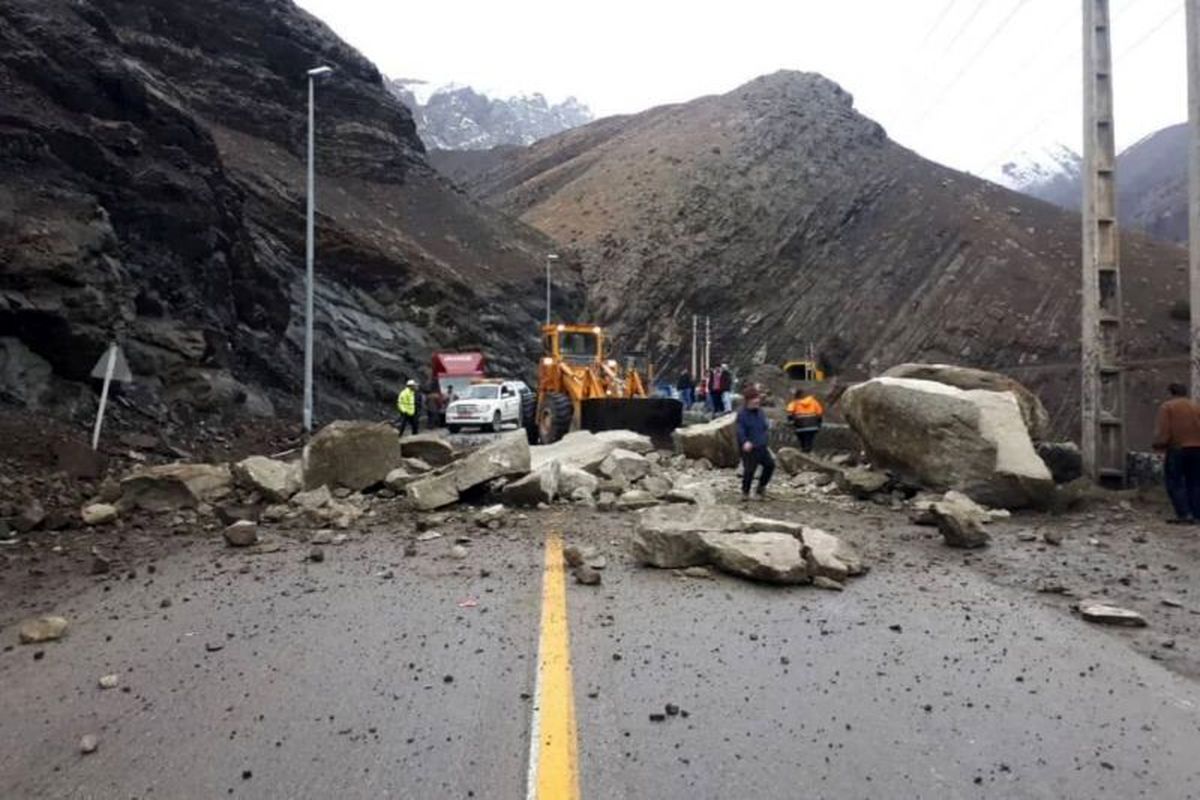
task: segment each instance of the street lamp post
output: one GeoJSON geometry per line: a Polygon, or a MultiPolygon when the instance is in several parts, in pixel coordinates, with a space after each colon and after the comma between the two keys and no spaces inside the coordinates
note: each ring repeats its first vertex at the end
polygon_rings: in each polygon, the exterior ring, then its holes
{"type": "Polygon", "coordinates": [[[559,255],[552,253],[546,255],[546,324],[549,325],[551,321],[551,266],[553,262],[558,261],[559,255]]]}
{"type": "Polygon", "coordinates": [[[311,432],[313,412],[313,321],[314,299],[314,241],[315,185],[314,160],[315,144],[314,85],[316,79],[334,72],[330,66],[321,66],[307,71],[308,81],[308,110],[306,256],[305,313],[304,393],[303,402],[303,423],[305,432],[311,432]]]}

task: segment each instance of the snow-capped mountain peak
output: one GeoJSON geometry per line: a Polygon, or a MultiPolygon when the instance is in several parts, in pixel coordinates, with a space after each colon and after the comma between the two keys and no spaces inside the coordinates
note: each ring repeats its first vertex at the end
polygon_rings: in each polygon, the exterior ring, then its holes
{"type": "Polygon", "coordinates": [[[418,79],[395,79],[388,82],[390,90],[413,111],[419,134],[429,149],[475,150],[510,144],[527,145],[542,138],[591,121],[593,117],[588,107],[571,96],[559,103],[552,103],[540,92],[499,98],[498,94],[455,83],[436,85],[418,79]]]}
{"type": "Polygon", "coordinates": [[[1036,188],[1065,181],[1075,181],[1079,176],[1082,158],[1074,149],[1060,143],[1024,151],[1000,165],[996,174],[989,176],[995,181],[1011,189],[1038,196],[1036,188]]]}

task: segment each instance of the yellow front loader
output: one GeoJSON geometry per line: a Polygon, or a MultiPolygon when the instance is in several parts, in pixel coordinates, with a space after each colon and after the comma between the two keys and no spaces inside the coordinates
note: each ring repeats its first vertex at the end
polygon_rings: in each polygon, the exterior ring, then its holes
{"type": "Polygon", "coordinates": [[[583,429],[593,431],[627,429],[655,437],[667,436],[682,423],[682,404],[674,399],[649,397],[641,375],[636,369],[622,371],[617,362],[608,357],[603,329],[599,326],[576,324],[549,324],[543,326],[543,354],[539,367],[537,394],[537,418],[538,439],[543,444],[553,443],[572,430],[583,429]]]}

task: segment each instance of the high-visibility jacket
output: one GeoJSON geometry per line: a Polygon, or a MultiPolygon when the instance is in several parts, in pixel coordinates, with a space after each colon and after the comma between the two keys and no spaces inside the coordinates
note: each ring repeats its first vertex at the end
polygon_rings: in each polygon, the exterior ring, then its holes
{"type": "Polygon", "coordinates": [[[824,410],[822,405],[816,397],[810,395],[799,399],[792,400],[787,407],[786,411],[797,431],[803,431],[820,430],[824,410]]]}
{"type": "Polygon", "coordinates": [[[407,416],[412,416],[416,414],[416,392],[410,387],[405,387],[399,394],[397,398],[397,408],[400,413],[407,416]]]}

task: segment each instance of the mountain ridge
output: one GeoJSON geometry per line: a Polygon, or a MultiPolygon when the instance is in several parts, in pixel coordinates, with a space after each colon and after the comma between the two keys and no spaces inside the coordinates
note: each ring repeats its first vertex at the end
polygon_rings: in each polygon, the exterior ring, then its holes
{"type": "MultiPolygon", "coordinates": [[[[929,161],[887,139],[882,127],[853,110],[853,97],[831,81],[810,73],[780,72],[757,79],[733,91],[614,119],[605,119],[505,153],[481,172],[462,175],[469,192],[547,233],[582,262],[590,315],[637,349],[655,352],[669,370],[686,364],[692,313],[714,318],[714,356],[748,366],[763,352],[769,361],[781,362],[813,344],[842,375],[863,377],[905,360],[948,361],[1010,371],[1044,393],[1062,436],[1077,426],[1079,217],[1002,187],[929,161]]],[[[1139,361],[1186,355],[1186,326],[1171,318],[1168,298],[1183,288],[1183,252],[1136,235],[1124,236],[1129,358],[1139,361]]],[[[1131,393],[1155,397],[1163,374],[1150,367],[1130,376],[1131,393]]],[[[1134,403],[1134,438],[1148,436],[1152,407],[1141,399],[1134,403]]]]}

